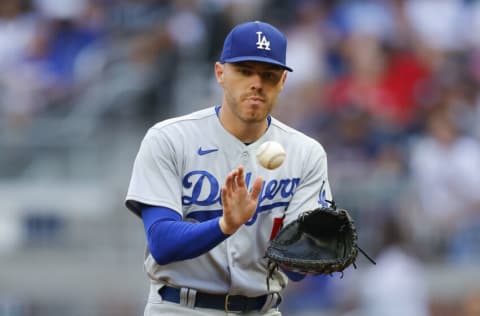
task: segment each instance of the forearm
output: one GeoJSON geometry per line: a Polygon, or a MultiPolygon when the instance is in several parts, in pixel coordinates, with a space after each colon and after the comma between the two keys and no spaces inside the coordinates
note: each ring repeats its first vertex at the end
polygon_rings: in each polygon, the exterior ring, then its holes
{"type": "Polygon", "coordinates": [[[226,239],[229,235],[223,234],[218,223],[218,218],[199,223],[181,222],[181,216],[176,212],[170,209],[158,207],[153,207],[145,206],[141,212],[146,234],[148,245],[150,252],[157,263],[162,265],[177,261],[189,259],[199,256],[207,252],[226,239]]]}
{"type": "Polygon", "coordinates": [[[148,244],[150,252],[158,264],[163,265],[176,261],[180,261],[197,257],[209,251],[223,241],[229,236],[222,233],[218,223],[218,218],[200,223],[194,223],[170,220],[158,221],[152,225],[148,231],[147,236],[148,244]]]}

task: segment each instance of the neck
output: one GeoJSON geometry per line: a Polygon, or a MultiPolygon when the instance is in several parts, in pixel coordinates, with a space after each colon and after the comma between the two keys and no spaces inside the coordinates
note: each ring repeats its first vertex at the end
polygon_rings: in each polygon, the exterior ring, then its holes
{"type": "Polygon", "coordinates": [[[222,106],[219,113],[219,119],[222,125],[226,130],[237,138],[244,143],[250,143],[254,142],[262,136],[265,132],[268,126],[268,122],[267,119],[257,122],[248,122],[241,119],[234,115],[228,108],[228,106],[222,106]]]}

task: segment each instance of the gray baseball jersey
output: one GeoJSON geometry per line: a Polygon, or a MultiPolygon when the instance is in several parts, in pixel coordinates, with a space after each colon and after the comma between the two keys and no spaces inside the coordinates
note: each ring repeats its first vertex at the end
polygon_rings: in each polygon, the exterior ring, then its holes
{"type": "MultiPolygon", "coordinates": [[[[126,200],[129,208],[139,216],[138,203],[165,207],[177,211],[185,221],[201,222],[222,215],[220,192],[225,179],[229,172],[241,165],[245,166],[246,182],[249,188],[257,176],[262,176],[264,181],[255,215],[234,234],[207,253],[195,258],[159,266],[146,249],[145,270],[151,279],[180,287],[187,287],[210,293],[226,293],[250,296],[258,296],[268,293],[266,284],[267,262],[264,255],[273,231],[277,230],[279,221],[285,214],[284,224],[290,223],[301,213],[325,204],[325,200],[332,199],[327,174],[327,158],[323,147],[315,140],[271,117],[269,127],[263,136],[254,143],[246,145],[223,128],[217,114],[218,107],[211,107],[188,115],[167,120],[154,125],[147,133],[143,140],[136,158],[126,200]],[[257,149],[264,141],[273,140],[282,144],[287,153],[284,163],[276,170],[267,170],[258,163],[255,155],[257,149]]],[[[287,285],[287,277],[278,271],[270,282],[270,292],[280,291],[287,285]]]]}

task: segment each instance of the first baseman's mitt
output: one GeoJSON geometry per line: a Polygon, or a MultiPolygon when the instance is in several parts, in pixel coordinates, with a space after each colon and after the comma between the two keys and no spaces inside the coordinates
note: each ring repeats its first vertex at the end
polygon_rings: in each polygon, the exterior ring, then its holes
{"type": "Polygon", "coordinates": [[[283,228],[271,242],[267,249],[266,256],[269,260],[270,274],[279,266],[291,271],[307,274],[330,274],[334,272],[341,272],[352,263],[356,269],[355,262],[359,250],[374,264],[376,263],[357,246],[357,234],[354,222],[346,209],[336,209],[335,202],[329,207],[324,207],[303,213],[294,221],[283,228]]]}

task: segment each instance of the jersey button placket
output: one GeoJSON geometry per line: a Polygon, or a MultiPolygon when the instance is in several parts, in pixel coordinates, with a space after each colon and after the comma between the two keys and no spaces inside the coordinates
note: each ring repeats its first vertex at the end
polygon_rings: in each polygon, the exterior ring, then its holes
{"type": "Polygon", "coordinates": [[[248,151],[244,151],[243,153],[242,151],[242,160],[245,165],[249,160],[249,153],[248,151]]]}

